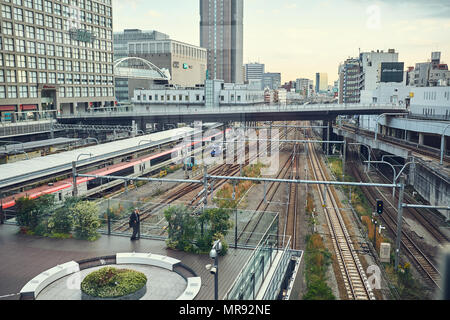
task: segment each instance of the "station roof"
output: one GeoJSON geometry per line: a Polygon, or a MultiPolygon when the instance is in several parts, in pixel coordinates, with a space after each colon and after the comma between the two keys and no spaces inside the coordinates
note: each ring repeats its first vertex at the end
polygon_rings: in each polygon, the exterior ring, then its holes
{"type": "Polygon", "coordinates": [[[89,147],[79,149],[18,162],[0,165],[0,188],[4,188],[13,185],[22,183],[27,181],[50,176],[72,169],[72,162],[77,161],[77,167],[83,166],[101,161],[103,161],[123,155],[143,150],[181,138],[188,134],[193,134],[194,128],[186,127],[151,134],[89,147]]]}
{"type": "MultiPolygon", "coordinates": [[[[18,142],[16,143],[11,143],[0,146],[0,154],[7,154],[16,150],[20,151],[24,150],[25,151],[37,149],[47,147],[74,143],[80,141],[81,139],[70,138],[66,138],[60,137],[62,138],[49,139],[23,143],[18,142]]],[[[1,145],[1,140],[0,143],[1,145]]]]}

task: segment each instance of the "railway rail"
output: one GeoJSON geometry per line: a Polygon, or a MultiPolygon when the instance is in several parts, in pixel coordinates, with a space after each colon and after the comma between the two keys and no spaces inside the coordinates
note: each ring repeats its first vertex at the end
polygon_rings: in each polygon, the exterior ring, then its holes
{"type": "MultiPolygon", "coordinates": [[[[325,215],[327,220],[330,233],[339,268],[343,277],[348,299],[355,300],[376,300],[369,283],[351,239],[340,212],[339,207],[333,192],[333,187],[328,187],[323,191],[318,187],[320,198],[325,207],[325,215]],[[327,202],[331,204],[331,207],[327,206],[327,202]]],[[[327,180],[324,167],[319,158],[313,145],[309,144],[310,154],[310,160],[312,171],[316,180],[327,180]]]]}
{"type": "MultiPolygon", "coordinates": [[[[402,230],[402,237],[401,244],[402,246],[418,267],[418,271],[423,275],[426,281],[436,288],[440,289],[441,276],[439,271],[425,254],[412,239],[405,230],[402,230]]],[[[390,232],[395,236],[397,232],[397,215],[396,210],[391,207],[393,206],[386,206],[383,215],[380,216],[387,226],[390,232]]],[[[376,206],[376,197],[372,191],[370,191],[365,187],[361,187],[364,194],[372,206],[376,206]]],[[[363,182],[365,181],[356,166],[351,166],[352,172],[356,179],[363,182]]]]}
{"type": "MultiPolygon", "coordinates": [[[[446,234],[442,232],[440,228],[434,223],[428,219],[425,213],[429,211],[429,209],[405,208],[404,210],[412,217],[424,227],[435,239],[439,243],[444,245],[449,243],[450,240],[446,234]]],[[[404,202],[412,204],[420,204],[405,192],[404,197],[404,202]]],[[[393,179],[389,180],[384,174],[380,174],[381,179],[389,184],[393,179]]],[[[396,192],[395,197],[395,203],[398,203],[398,192],[396,192]]],[[[387,195],[391,191],[385,188],[384,187],[384,192],[385,190],[387,195]]],[[[384,196],[382,196],[387,200],[390,200],[384,196]]],[[[432,215],[433,213],[429,212],[428,214],[432,215]]]]}

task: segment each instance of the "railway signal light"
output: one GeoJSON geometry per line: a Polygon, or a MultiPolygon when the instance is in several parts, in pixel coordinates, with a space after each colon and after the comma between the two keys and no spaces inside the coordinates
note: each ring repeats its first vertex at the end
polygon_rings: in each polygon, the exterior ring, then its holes
{"type": "Polygon", "coordinates": [[[377,212],[380,216],[383,212],[383,205],[384,205],[383,201],[379,200],[377,200],[377,212]]]}

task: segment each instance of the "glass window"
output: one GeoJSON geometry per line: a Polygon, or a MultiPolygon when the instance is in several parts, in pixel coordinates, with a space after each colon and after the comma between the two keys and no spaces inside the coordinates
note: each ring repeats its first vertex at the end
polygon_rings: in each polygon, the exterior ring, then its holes
{"type": "Polygon", "coordinates": [[[32,98],[37,98],[38,96],[37,87],[35,86],[30,86],[29,89],[29,97],[32,98]]]}
{"type": "Polygon", "coordinates": [[[2,24],[2,33],[6,35],[13,35],[13,24],[11,22],[3,21],[2,24]]]}
{"type": "Polygon", "coordinates": [[[16,39],[16,51],[21,53],[25,53],[26,52],[25,41],[25,40],[16,39]]]}
{"type": "Polygon", "coordinates": [[[24,29],[25,31],[24,25],[20,24],[15,24],[15,32],[16,36],[21,37],[25,37],[25,33],[24,29]]]}
{"type": "Polygon", "coordinates": [[[50,56],[55,56],[55,46],[53,45],[48,45],[47,48],[47,55],[50,56]]]}
{"type": "Polygon", "coordinates": [[[50,1],[46,1],[44,2],[45,6],[45,12],[50,13],[50,14],[53,13],[53,9],[52,2],[50,1]]]}
{"type": "Polygon", "coordinates": [[[51,28],[55,27],[54,26],[53,21],[53,17],[51,16],[45,16],[45,26],[51,28]]]}
{"type": "Polygon", "coordinates": [[[26,68],[26,57],[22,55],[17,55],[17,67],[22,68],[26,68]]]}
{"type": "Polygon", "coordinates": [[[46,55],[46,49],[45,44],[41,43],[37,43],[37,54],[42,55],[46,55]]]}
{"type": "Polygon", "coordinates": [[[36,57],[28,56],[27,59],[28,68],[31,69],[35,69],[37,68],[36,57]]]}
{"type": "Polygon", "coordinates": [[[51,70],[55,70],[56,68],[56,64],[55,59],[49,58],[47,60],[47,69],[51,70]]]}
{"type": "Polygon", "coordinates": [[[25,22],[32,24],[34,24],[34,13],[31,11],[26,10],[25,13],[25,22]]]}
{"type": "Polygon", "coordinates": [[[11,38],[4,38],[4,50],[7,51],[14,51],[14,40],[11,38]]]}
{"type": "Polygon", "coordinates": [[[28,79],[30,83],[37,83],[37,72],[33,71],[29,71],[31,72],[28,72],[28,75],[29,79],[28,79]]]}
{"type": "Polygon", "coordinates": [[[46,67],[46,58],[39,57],[38,60],[38,68],[44,70],[48,69],[46,67]]]}
{"type": "Polygon", "coordinates": [[[19,86],[20,90],[19,92],[20,98],[28,98],[28,86],[19,86]]]}
{"type": "Polygon", "coordinates": [[[56,73],[49,73],[48,76],[48,82],[51,84],[56,84],[56,73]]]}
{"type": "Polygon", "coordinates": [[[43,84],[47,83],[47,73],[45,72],[39,72],[39,82],[41,83],[45,83],[43,84]]]}
{"type": "Polygon", "coordinates": [[[18,82],[21,83],[27,83],[27,75],[26,71],[20,70],[18,72],[18,82]]]}
{"type": "Polygon", "coordinates": [[[35,28],[32,26],[26,26],[26,37],[31,39],[35,39],[35,28]]]}
{"type": "Polygon", "coordinates": [[[12,14],[11,7],[6,5],[2,5],[2,18],[8,19],[12,19],[12,14]]]}
{"type": "Polygon", "coordinates": [[[35,18],[35,24],[40,26],[44,26],[44,15],[39,13],[36,13],[35,18]]]}
{"type": "Polygon", "coordinates": [[[17,87],[15,86],[8,86],[8,97],[12,99],[15,98],[17,98],[17,87]]]}
{"type": "Polygon", "coordinates": [[[42,0],[34,0],[34,7],[37,11],[38,10],[42,11],[43,9],[43,4],[42,0]]]}
{"type": "Polygon", "coordinates": [[[14,20],[21,21],[23,21],[23,10],[20,8],[14,8],[14,20]]]}

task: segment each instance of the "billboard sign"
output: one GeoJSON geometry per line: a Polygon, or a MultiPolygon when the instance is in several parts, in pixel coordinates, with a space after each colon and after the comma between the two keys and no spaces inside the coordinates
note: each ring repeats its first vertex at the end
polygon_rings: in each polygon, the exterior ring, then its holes
{"type": "Polygon", "coordinates": [[[392,82],[399,83],[403,82],[404,74],[404,63],[394,62],[383,62],[382,64],[381,62],[380,75],[380,82],[387,83],[392,82]]]}

